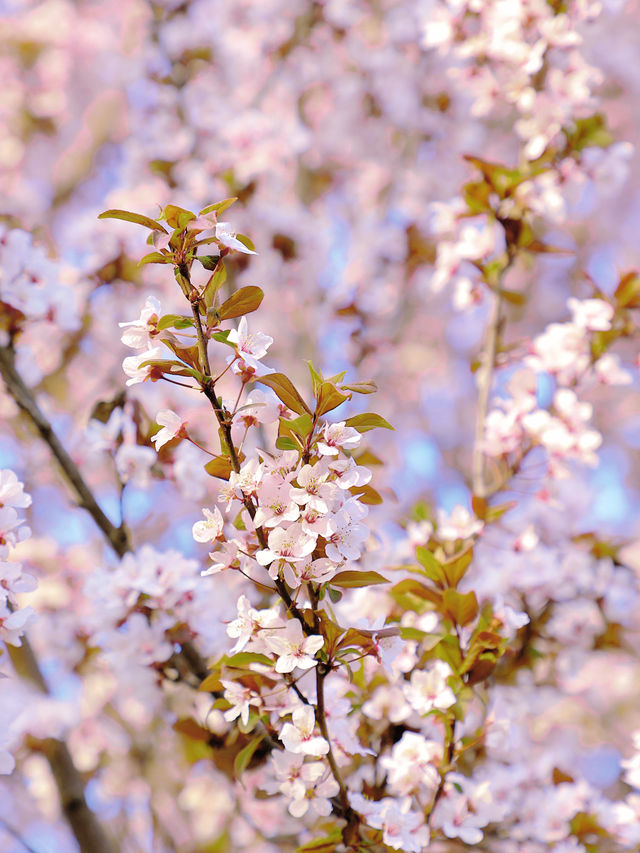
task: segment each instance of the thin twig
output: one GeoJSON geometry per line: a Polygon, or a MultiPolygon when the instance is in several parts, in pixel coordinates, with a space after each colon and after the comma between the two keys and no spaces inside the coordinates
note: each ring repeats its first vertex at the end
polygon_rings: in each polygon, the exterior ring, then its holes
{"type": "Polygon", "coordinates": [[[56,435],[49,421],[38,406],[32,393],[27,387],[15,367],[15,353],[11,347],[4,346],[0,348],[0,370],[8,391],[22,411],[26,413],[57,460],[66,478],[78,497],[80,506],[88,511],[116,553],[121,557],[131,549],[129,533],[125,526],[116,527],[108,518],[98,504],[92,492],[77,467],[56,435]]]}
{"type": "Polygon", "coordinates": [[[12,827],[4,818],[0,818],[0,825],[8,835],[18,842],[30,853],[37,853],[37,851],[29,845],[19,833],[19,832],[12,827]]]}
{"type": "Polygon", "coordinates": [[[487,491],[485,480],[485,455],[482,447],[485,431],[485,425],[493,377],[501,315],[501,295],[497,291],[488,327],[481,367],[478,370],[478,401],[476,411],[474,443],[472,462],[472,489],[475,496],[482,498],[486,497],[487,491]]]}

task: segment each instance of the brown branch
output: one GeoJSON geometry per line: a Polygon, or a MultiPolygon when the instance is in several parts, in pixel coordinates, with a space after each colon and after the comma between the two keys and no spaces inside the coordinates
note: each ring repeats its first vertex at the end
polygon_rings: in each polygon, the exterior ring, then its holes
{"type": "Polygon", "coordinates": [[[38,406],[32,393],[25,384],[15,367],[15,353],[11,347],[3,346],[0,350],[0,370],[8,391],[19,407],[30,419],[58,462],[67,480],[75,492],[80,506],[90,514],[115,552],[121,557],[131,549],[129,533],[123,524],[118,528],[110,521],[98,504],[90,488],[82,476],[79,470],[56,435],[49,421],[38,406]]]}
{"type": "MultiPolygon", "coordinates": [[[[339,797],[342,816],[348,821],[343,834],[345,843],[355,842],[358,836],[358,831],[361,821],[360,817],[351,807],[346,786],[334,756],[327,725],[324,701],[324,680],[330,670],[320,660],[316,667],[316,718],[319,728],[329,747],[327,758],[332,774],[339,787],[339,797]]],[[[204,393],[211,405],[224,437],[232,467],[235,473],[239,473],[241,469],[240,462],[232,437],[231,424],[215,390],[215,382],[211,377],[211,369],[207,349],[207,342],[202,325],[198,302],[191,303],[193,317],[198,339],[199,355],[205,374],[201,385],[204,393]]],[[[312,606],[314,626],[309,625],[301,612],[296,606],[284,582],[277,577],[274,582],[278,594],[294,617],[297,618],[305,634],[322,633],[317,613],[318,595],[312,584],[306,585],[312,606]]],[[[243,496],[243,503],[253,521],[257,510],[251,496],[243,496]]],[[[262,527],[256,526],[256,535],[263,550],[268,547],[267,538],[262,527]]],[[[290,685],[303,701],[307,702],[295,685],[290,685]]]]}
{"type": "MultiPolygon", "coordinates": [[[[81,775],[75,766],[70,752],[65,742],[55,738],[48,738],[37,742],[37,749],[42,752],[50,767],[58,792],[62,812],[67,820],[79,846],[81,853],[117,853],[118,849],[103,828],[96,816],[88,806],[84,794],[85,785],[81,775]]],[[[21,647],[7,646],[8,651],[16,673],[33,684],[42,694],[49,695],[49,690],[27,638],[23,636],[21,647]]]]}
{"type": "MultiPolygon", "coordinates": [[[[30,391],[15,368],[15,355],[12,348],[4,346],[0,348],[0,370],[8,392],[33,424],[59,464],[64,476],[78,497],[80,506],[91,516],[109,545],[120,558],[132,551],[130,536],[124,524],[116,528],[103,512],[77,466],[69,455],[30,391]]],[[[84,799],[84,784],[65,743],[49,738],[43,751],[49,763],[57,786],[62,809],[83,853],[116,853],[116,849],[87,805],[84,799]]],[[[22,637],[22,647],[9,647],[10,655],[17,673],[33,683],[43,693],[49,692],[34,653],[26,637],[22,637]]],[[[181,656],[200,682],[209,674],[206,662],[191,642],[181,644],[181,656]]]]}
{"type": "Polygon", "coordinates": [[[488,328],[481,365],[478,371],[478,400],[476,412],[474,443],[472,459],[472,490],[474,495],[480,498],[487,497],[487,487],[485,481],[485,457],[482,446],[485,430],[485,425],[495,363],[501,316],[501,296],[499,290],[495,295],[495,300],[488,328]]]}

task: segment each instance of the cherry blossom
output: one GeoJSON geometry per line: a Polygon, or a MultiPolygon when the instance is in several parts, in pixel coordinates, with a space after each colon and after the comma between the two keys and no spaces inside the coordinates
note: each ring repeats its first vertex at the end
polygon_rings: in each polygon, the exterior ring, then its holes
{"type": "Polygon", "coordinates": [[[457,539],[466,539],[476,535],[482,530],[484,526],[480,520],[474,518],[465,507],[457,504],[449,514],[442,510],[438,510],[437,517],[438,524],[437,531],[438,538],[445,541],[454,541],[457,539]]]}
{"type": "Polygon", "coordinates": [[[229,332],[228,341],[236,346],[237,354],[245,365],[260,375],[270,371],[260,361],[265,355],[273,342],[273,338],[261,332],[249,333],[247,318],[243,316],[240,321],[237,330],[233,329],[229,332]]]}
{"type": "Polygon", "coordinates": [[[276,627],[284,627],[282,621],[277,613],[270,609],[258,611],[251,606],[246,596],[241,595],[237,603],[237,618],[229,623],[227,627],[227,633],[229,637],[238,639],[230,654],[242,651],[255,634],[261,630],[276,627]]]}
{"type": "Polygon", "coordinates": [[[361,436],[353,427],[347,427],[344,421],[339,423],[329,424],[325,424],[322,431],[322,437],[317,443],[318,452],[322,455],[329,456],[337,456],[339,452],[339,448],[346,450],[351,450],[359,446],[361,440],[361,436]]]}
{"type": "Polygon", "coordinates": [[[300,706],[293,711],[291,723],[285,723],[280,733],[280,739],[283,743],[286,750],[290,753],[314,756],[323,756],[329,751],[329,745],[323,737],[315,735],[315,716],[313,708],[308,706],[300,706]]]}
{"type": "Polygon", "coordinates": [[[304,636],[299,621],[290,620],[284,628],[264,635],[264,640],[267,646],[277,657],[275,668],[276,672],[283,673],[293,672],[295,668],[309,669],[317,664],[315,654],[324,646],[324,638],[320,635],[314,635],[304,636]]]}
{"type": "Polygon", "coordinates": [[[305,533],[300,524],[296,522],[287,528],[275,528],[269,533],[268,542],[268,548],[256,552],[256,559],[259,564],[265,566],[270,566],[269,573],[273,577],[277,574],[280,562],[285,561],[294,563],[302,560],[313,552],[316,543],[315,539],[305,533]]]}
{"type": "Polygon", "coordinates": [[[224,518],[217,507],[212,511],[206,508],[201,508],[205,519],[194,523],[192,530],[193,538],[198,542],[213,542],[219,537],[223,530],[224,524],[224,518]]]}
{"type": "Polygon", "coordinates": [[[125,358],[123,362],[123,369],[126,375],[130,377],[127,381],[126,385],[133,385],[147,380],[152,374],[152,365],[146,363],[157,360],[162,356],[162,348],[158,346],[149,348],[138,355],[125,358]]]}
{"type": "Polygon", "coordinates": [[[405,696],[410,705],[420,714],[425,714],[435,708],[439,710],[445,710],[453,705],[456,701],[456,696],[447,684],[448,677],[452,675],[450,667],[443,661],[437,660],[427,671],[413,670],[409,684],[405,686],[404,691],[405,696]]]}
{"type": "Polygon", "coordinates": [[[152,436],[152,440],[158,450],[171,440],[179,435],[186,423],[179,415],[170,410],[162,410],[156,414],[156,421],[162,428],[152,436]]]}
{"type": "Polygon", "coordinates": [[[134,349],[144,350],[153,348],[153,337],[158,334],[157,325],[162,314],[161,304],[156,297],[148,296],[137,320],[118,323],[120,327],[126,327],[127,331],[123,332],[121,339],[125,345],[134,349]]]}

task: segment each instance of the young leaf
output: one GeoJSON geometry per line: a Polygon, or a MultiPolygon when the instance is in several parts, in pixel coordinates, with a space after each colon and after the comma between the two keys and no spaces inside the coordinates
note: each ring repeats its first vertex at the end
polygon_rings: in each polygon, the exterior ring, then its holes
{"type": "Polygon", "coordinates": [[[300,415],[307,413],[311,415],[313,414],[291,381],[286,375],[279,373],[272,373],[261,377],[254,377],[256,381],[271,388],[282,402],[291,410],[300,415]]]}
{"type": "Polygon", "coordinates": [[[153,230],[168,233],[165,228],[156,221],[146,216],[128,211],[116,209],[110,209],[100,214],[97,218],[103,219],[111,218],[131,222],[142,225],[153,230]]]}
{"type": "Polygon", "coordinates": [[[311,360],[307,360],[307,363],[311,377],[312,383],[312,390],[314,397],[317,397],[320,388],[324,380],[320,372],[316,370],[311,360]]]}
{"type": "Polygon", "coordinates": [[[277,449],[284,450],[294,450],[298,451],[301,450],[301,445],[292,438],[287,436],[281,436],[277,438],[275,445],[277,449]]]}
{"type": "Polygon", "coordinates": [[[196,258],[205,269],[209,271],[214,271],[219,262],[219,255],[203,255],[196,258]]]}
{"type": "Polygon", "coordinates": [[[305,413],[297,418],[293,419],[280,418],[279,425],[279,436],[289,436],[293,433],[303,439],[306,439],[312,429],[313,424],[311,416],[305,413]]]}
{"type": "Polygon", "coordinates": [[[465,574],[473,558],[473,550],[470,546],[467,550],[447,561],[442,565],[448,584],[452,587],[456,587],[465,574]]]}
{"type": "Polygon", "coordinates": [[[414,578],[408,578],[401,581],[393,587],[390,593],[392,598],[405,610],[413,610],[417,612],[422,612],[427,601],[440,607],[442,601],[442,593],[435,589],[429,587],[414,578]]]}
{"type": "Polygon", "coordinates": [[[236,239],[252,252],[255,253],[255,246],[252,241],[248,236],[241,234],[236,234],[236,239]]]}
{"type": "Polygon", "coordinates": [[[317,398],[316,415],[320,416],[336,408],[347,400],[351,399],[352,393],[343,393],[337,388],[335,384],[329,381],[325,381],[321,385],[317,393],[317,398]]]}
{"type": "Polygon", "coordinates": [[[235,350],[235,344],[228,341],[228,337],[231,330],[225,330],[220,332],[215,332],[210,335],[211,339],[227,345],[235,350]]]}
{"type": "Polygon", "coordinates": [[[174,229],[184,229],[188,223],[196,218],[195,214],[192,212],[177,206],[169,204],[164,209],[161,218],[167,221],[168,225],[174,229]]]}
{"type": "Polygon", "coordinates": [[[339,387],[344,391],[349,391],[362,394],[369,394],[374,393],[378,390],[374,381],[365,381],[363,382],[348,384],[344,384],[339,387]]]}
{"type": "Polygon", "coordinates": [[[443,594],[443,608],[446,614],[458,625],[464,626],[470,623],[476,617],[478,610],[478,603],[474,592],[464,593],[460,593],[452,589],[446,589],[443,594]]]}
{"type": "Polygon", "coordinates": [[[424,574],[439,587],[443,590],[449,583],[442,565],[428,549],[422,546],[418,546],[416,550],[416,555],[418,560],[424,569],[424,574]]]}
{"type": "Polygon", "coordinates": [[[193,321],[191,318],[180,315],[170,314],[162,317],[158,322],[156,328],[160,331],[171,327],[179,329],[187,328],[193,326],[193,321]]]}
{"type": "Polygon", "coordinates": [[[207,473],[212,476],[216,477],[220,479],[229,480],[232,469],[230,460],[225,456],[218,456],[207,463],[204,467],[207,473]]]}
{"type": "Polygon", "coordinates": [[[218,670],[205,677],[198,687],[198,691],[215,693],[220,692],[223,688],[220,679],[221,674],[218,670]]]}
{"type": "Polygon", "coordinates": [[[384,583],[388,583],[388,580],[375,571],[367,571],[348,570],[337,573],[328,583],[332,586],[337,586],[343,588],[355,588],[384,583]]]}
{"type": "Polygon", "coordinates": [[[340,830],[336,829],[326,836],[309,841],[296,849],[295,853],[333,853],[339,845],[342,839],[342,834],[340,830]]]}
{"type": "Polygon", "coordinates": [[[144,265],[153,263],[164,264],[172,263],[172,258],[170,255],[159,252],[153,252],[146,255],[139,261],[137,266],[140,267],[144,265]]]}
{"type": "Polygon", "coordinates": [[[217,309],[218,316],[222,320],[238,317],[254,311],[259,307],[263,299],[264,295],[263,291],[257,286],[247,286],[239,289],[217,309]]]}
{"type": "Polygon", "coordinates": [[[356,415],[346,420],[345,425],[354,428],[359,432],[363,433],[378,427],[394,430],[394,427],[390,424],[380,415],[373,413],[367,413],[356,415]]]}
{"type": "Polygon", "coordinates": [[[252,663],[257,663],[271,667],[273,666],[273,661],[265,655],[253,652],[240,652],[225,658],[223,660],[225,666],[239,668],[246,668],[252,663]]]}
{"type": "Polygon", "coordinates": [[[615,292],[615,297],[619,306],[626,308],[640,308],[640,277],[634,269],[622,275],[615,292]]]}
{"type": "Polygon", "coordinates": [[[239,781],[243,773],[249,765],[253,756],[263,740],[263,735],[258,735],[249,741],[249,742],[236,756],[234,762],[234,777],[239,781]]]}
{"type": "Polygon", "coordinates": [[[383,498],[375,489],[368,485],[364,485],[362,486],[355,486],[348,490],[352,493],[350,494],[356,495],[361,503],[369,505],[378,505],[383,503],[383,498]]]}
{"type": "Polygon", "coordinates": [[[226,210],[234,203],[238,200],[237,197],[232,197],[210,205],[199,211],[199,216],[203,216],[214,211],[219,214],[221,214],[226,210]]]}
{"type": "Polygon", "coordinates": [[[225,283],[227,276],[226,269],[223,263],[219,261],[212,274],[206,284],[203,293],[203,301],[206,309],[209,309],[214,303],[216,294],[225,283]]]}

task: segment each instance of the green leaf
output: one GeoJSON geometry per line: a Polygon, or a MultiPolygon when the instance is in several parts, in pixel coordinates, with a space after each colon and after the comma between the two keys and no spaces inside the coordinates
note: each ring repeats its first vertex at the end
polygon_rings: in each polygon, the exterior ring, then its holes
{"type": "Polygon", "coordinates": [[[203,216],[214,211],[220,214],[226,210],[238,200],[237,197],[232,197],[212,204],[199,211],[199,216],[203,216]]]}
{"type": "Polygon", "coordinates": [[[446,634],[437,644],[433,649],[433,655],[449,664],[453,671],[458,673],[462,664],[462,660],[459,646],[457,638],[450,634],[446,634]]]}
{"type": "Polygon", "coordinates": [[[240,652],[225,658],[223,660],[224,665],[236,668],[245,668],[253,663],[257,663],[271,667],[273,667],[273,661],[267,656],[263,654],[252,652],[240,652]]]}
{"type": "Polygon", "coordinates": [[[262,742],[263,740],[263,735],[258,735],[249,741],[249,742],[236,756],[234,760],[234,778],[239,781],[243,773],[249,765],[256,751],[262,742]]]}
{"type": "Polygon", "coordinates": [[[449,586],[456,587],[465,574],[471,563],[473,558],[473,548],[468,549],[448,560],[442,564],[442,568],[446,577],[449,586]]]}
{"type": "Polygon", "coordinates": [[[328,592],[330,600],[334,603],[339,602],[342,598],[343,594],[338,589],[334,589],[329,587],[328,592]]]}
{"type": "Polygon", "coordinates": [[[353,396],[350,392],[343,393],[337,388],[335,384],[329,381],[325,381],[321,385],[316,395],[317,397],[316,414],[318,417],[336,408],[353,396]]]}
{"type": "Polygon", "coordinates": [[[165,228],[156,221],[146,216],[128,211],[116,209],[110,209],[100,214],[97,218],[102,219],[111,218],[131,222],[142,225],[155,231],[168,233],[165,228]]]}
{"type": "Polygon", "coordinates": [[[242,234],[236,234],[236,239],[252,252],[255,252],[255,246],[251,239],[247,236],[242,234]]]}
{"type": "Polygon", "coordinates": [[[305,440],[312,430],[313,424],[311,416],[306,413],[294,419],[279,418],[279,436],[291,436],[292,433],[305,440]]]}
{"type": "Polygon", "coordinates": [[[640,308],[640,277],[636,271],[630,271],[622,275],[615,292],[615,297],[619,306],[623,308],[640,308]]]}
{"type": "Polygon", "coordinates": [[[232,469],[231,460],[225,456],[218,456],[207,463],[204,467],[205,471],[210,475],[220,479],[229,480],[232,469]]]}
{"type": "Polygon", "coordinates": [[[198,687],[198,691],[216,693],[222,691],[223,687],[220,680],[221,671],[216,671],[205,677],[198,687]]]}
{"type": "Polygon", "coordinates": [[[337,586],[343,588],[356,588],[385,583],[389,582],[388,580],[375,571],[367,571],[347,570],[338,573],[327,582],[332,586],[337,586]]]}
{"type": "Polygon", "coordinates": [[[189,222],[196,219],[196,215],[192,212],[177,206],[169,204],[164,209],[161,217],[159,218],[166,220],[170,228],[183,230],[189,222]]]}
{"type": "Polygon", "coordinates": [[[379,505],[383,503],[383,499],[379,492],[369,485],[362,486],[358,486],[352,487],[349,491],[358,498],[361,503],[369,505],[379,505]]]}
{"type": "Polygon", "coordinates": [[[461,626],[467,625],[474,619],[478,612],[478,604],[476,596],[474,592],[464,593],[460,593],[453,589],[446,589],[443,594],[443,609],[448,616],[457,624],[461,626]]]}
{"type": "Polygon", "coordinates": [[[448,582],[442,565],[426,547],[418,546],[416,550],[416,555],[418,560],[423,567],[425,575],[439,587],[444,590],[448,582]]]}
{"type": "Polygon", "coordinates": [[[203,290],[203,301],[206,309],[211,308],[215,301],[215,297],[220,288],[225,284],[227,277],[226,269],[223,262],[219,261],[203,290]]]}
{"type": "Polygon", "coordinates": [[[209,742],[212,736],[212,732],[201,726],[193,718],[183,718],[175,722],[172,726],[173,730],[191,739],[205,742],[209,742]]]}
{"type": "MultiPolygon", "coordinates": [[[[519,169],[511,169],[502,165],[493,163],[471,155],[464,155],[464,159],[476,167],[482,174],[488,185],[502,198],[510,196],[515,189],[524,181],[531,177],[529,173],[519,169]]],[[[473,212],[478,213],[483,211],[474,209],[473,212]]]]}
{"type": "Polygon", "coordinates": [[[190,318],[182,315],[170,314],[171,315],[166,315],[160,318],[156,328],[160,331],[171,327],[179,329],[189,328],[193,326],[193,320],[190,318]]]}
{"type": "Polygon", "coordinates": [[[307,360],[307,363],[309,370],[312,382],[312,392],[315,398],[317,397],[320,388],[324,380],[321,373],[316,370],[311,360],[307,360]]]}
{"type": "Polygon", "coordinates": [[[333,853],[342,840],[342,834],[340,830],[336,829],[326,836],[312,840],[297,848],[295,853],[333,853]]]}
{"type": "Polygon", "coordinates": [[[399,629],[401,638],[405,640],[411,640],[421,643],[429,634],[422,630],[415,627],[405,626],[401,626],[399,629]]]}
{"type": "Polygon", "coordinates": [[[206,270],[211,271],[215,270],[220,260],[219,255],[203,255],[196,258],[206,270]]]}
{"type": "Polygon", "coordinates": [[[296,440],[290,437],[286,436],[281,436],[277,438],[275,444],[276,448],[282,450],[293,450],[300,451],[302,448],[300,444],[296,442],[296,440]]]}
{"type": "Polygon", "coordinates": [[[264,292],[258,286],[247,286],[239,289],[216,310],[221,320],[229,319],[241,316],[254,311],[260,306],[264,296],[264,292]]]}
{"type": "Polygon", "coordinates": [[[285,375],[281,373],[272,373],[259,377],[254,377],[256,381],[271,388],[282,402],[291,410],[300,415],[307,413],[311,415],[313,414],[289,378],[285,375]]]}
{"type": "Polygon", "coordinates": [[[235,344],[228,341],[228,337],[231,330],[225,330],[220,332],[215,332],[210,335],[211,339],[216,341],[227,345],[235,350],[235,344]]]}
{"type": "Polygon", "coordinates": [[[394,428],[380,415],[373,413],[364,413],[352,417],[346,420],[345,425],[354,428],[359,432],[363,433],[375,428],[384,428],[394,430],[394,428]]]}
{"type": "Polygon", "coordinates": [[[441,602],[441,593],[434,589],[429,589],[413,579],[407,579],[400,582],[393,587],[390,592],[390,596],[399,606],[404,611],[420,613],[433,609],[431,605],[438,606],[441,602]]]}
{"type": "Polygon", "coordinates": [[[368,394],[375,393],[378,389],[374,381],[364,381],[358,383],[340,385],[341,390],[344,390],[362,394],[368,394]]]}
{"type": "Polygon", "coordinates": [[[146,255],[138,262],[137,266],[140,267],[144,265],[153,263],[164,264],[172,263],[172,256],[164,254],[160,252],[153,252],[146,255]]]}
{"type": "Polygon", "coordinates": [[[612,143],[614,138],[607,127],[606,117],[601,113],[596,113],[591,116],[584,118],[573,120],[573,127],[568,129],[563,130],[571,147],[576,151],[580,151],[588,147],[595,147],[608,148],[612,143]]]}

